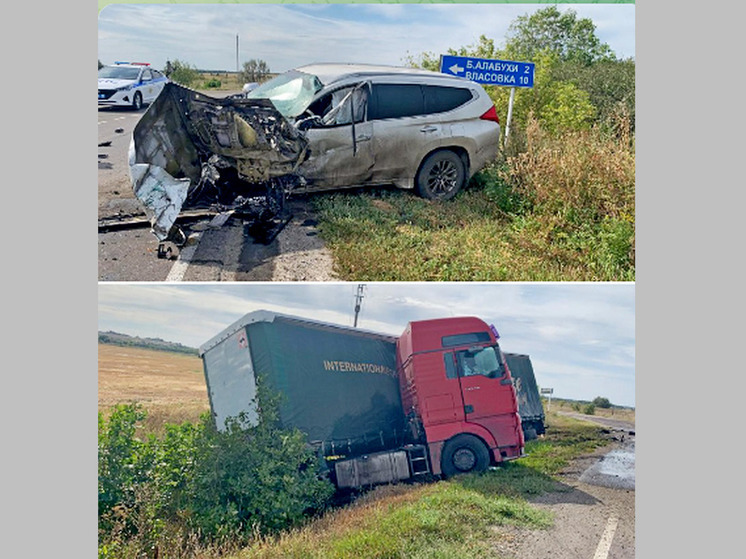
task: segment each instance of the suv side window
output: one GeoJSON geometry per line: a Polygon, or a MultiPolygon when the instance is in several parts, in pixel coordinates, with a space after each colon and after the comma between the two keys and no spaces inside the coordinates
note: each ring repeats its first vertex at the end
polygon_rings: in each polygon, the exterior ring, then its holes
{"type": "Polygon", "coordinates": [[[418,84],[373,84],[371,101],[369,109],[369,120],[381,119],[398,118],[427,114],[422,87],[418,84]]]}
{"type": "Polygon", "coordinates": [[[358,86],[352,86],[336,90],[318,99],[308,107],[308,111],[320,117],[322,126],[333,126],[350,124],[353,118],[356,123],[364,121],[367,102],[367,88],[358,86]]]}
{"type": "Polygon", "coordinates": [[[425,85],[424,89],[425,109],[427,113],[437,113],[450,111],[464,104],[473,98],[471,90],[467,88],[425,85]]]}

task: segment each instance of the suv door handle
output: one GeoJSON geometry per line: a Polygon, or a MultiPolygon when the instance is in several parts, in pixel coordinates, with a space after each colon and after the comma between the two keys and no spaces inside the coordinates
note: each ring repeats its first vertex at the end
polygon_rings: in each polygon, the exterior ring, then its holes
{"type": "Polygon", "coordinates": [[[424,133],[437,131],[438,129],[438,127],[433,125],[428,125],[424,127],[419,130],[424,133]]]}

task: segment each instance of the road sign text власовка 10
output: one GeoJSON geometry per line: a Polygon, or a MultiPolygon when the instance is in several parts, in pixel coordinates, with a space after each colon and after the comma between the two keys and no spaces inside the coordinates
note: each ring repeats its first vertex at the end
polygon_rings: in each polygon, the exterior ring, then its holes
{"type": "Polygon", "coordinates": [[[462,77],[484,85],[497,85],[511,87],[522,87],[529,88],[533,87],[534,77],[534,63],[465,57],[446,55],[441,55],[440,72],[462,77]]]}

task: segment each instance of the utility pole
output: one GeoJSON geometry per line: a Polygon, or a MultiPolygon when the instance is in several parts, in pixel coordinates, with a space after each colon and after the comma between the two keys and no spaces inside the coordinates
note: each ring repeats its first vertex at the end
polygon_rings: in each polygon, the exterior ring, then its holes
{"type": "Polygon", "coordinates": [[[238,75],[239,71],[239,36],[240,35],[236,34],[236,72],[238,75]]]}
{"type": "Polygon", "coordinates": [[[365,284],[358,284],[357,288],[357,292],[355,298],[355,304],[354,313],[355,311],[354,320],[354,327],[357,327],[358,321],[358,316],[361,309],[362,300],[364,295],[365,284]]]}

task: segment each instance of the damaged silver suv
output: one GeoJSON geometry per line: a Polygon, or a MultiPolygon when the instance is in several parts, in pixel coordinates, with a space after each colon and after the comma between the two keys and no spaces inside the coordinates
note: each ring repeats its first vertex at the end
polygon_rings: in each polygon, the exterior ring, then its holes
{"type": "Polygon", "coordinates": [[[497,155],[500,126],[493,103],[480,85],[464,79],[419,69],[349,64],[314,64],[286,72],[243,95],[220,100],[170,83],[136,126],[130,151],[130,174],[136,194],[151,214],[154,233],[162,240],[167,238],[181,209],[210,206],[253,212],[257,216],[280,213],[285,197],[292,192],[301,193],[361,186],[390,184],[413,190],[427,199],[450,200],[472,176],[497,155]]]}

